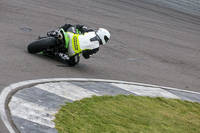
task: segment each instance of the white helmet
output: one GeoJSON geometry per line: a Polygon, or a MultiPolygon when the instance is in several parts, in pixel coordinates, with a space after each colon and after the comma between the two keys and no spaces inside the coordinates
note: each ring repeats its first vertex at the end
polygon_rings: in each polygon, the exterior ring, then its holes
{"type": "Polygon", "coordinates": [[[99,28],[97,32],[96,33],[99,37],[101,41],[101,44],[105,45],[108,41],[110,38],[110,32],[107,30],[103,28],[99,28]]]}

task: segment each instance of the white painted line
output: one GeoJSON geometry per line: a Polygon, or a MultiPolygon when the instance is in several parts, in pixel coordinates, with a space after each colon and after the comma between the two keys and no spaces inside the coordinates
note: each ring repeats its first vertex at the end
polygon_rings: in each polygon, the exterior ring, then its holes
{"type": "Polygon", "coordinates": [[[169,92],[159,88],[146,87],[142,86],[130,85],[122,84],[110,83],[113,85],[119,87],[123,89],[131,92],[138,95],[143,96],[157,97],[161,97],[170,98],[180,99],[180,98],[173,94],[169,92]]]}
{"type": "Polygon", "coordinates": [[[93,90],[98,93],[100,92],[97,90],[93,90]]]}
{"type": "Polygon", "coordinates": [[[4,89],[1,93],[0,96],[0,115],[2,120],[10,133],[15,133],[14,129],[11,127],[13,126],[11,126],[6,113],[5,106],[6,99],[8,95],[12,90],[12,89],[14,89],[9,86],[5,88],[4,89]]]}
{"type": "Polygon", "coordinates": [[[32,122],[42,125],[47,126],[52,128],[56,127],[55,126],[54,122],[51,121],[55,119],[54,115],[58,112],[55,110],[54,110],[41,106],[37,104],[26,101],[22,99],[18,98],[14,96],[13,96],[9,104],[11,115],[14,116],[24,119],[25,119],[32,122]]]}
{"type": "Polygon", "coordinates": [[[80,87],[74,85],[67,82],[57,82],[59,83],[54,84],[56,83],[49,83],[41,84],[34,86],[36,87],[49,92],[60,96],[68,99],[73,100],[73,101],[82,99],[86,97],[90,97],[94,95],[99,96],[99,94],[89,91],[80,87]]]}

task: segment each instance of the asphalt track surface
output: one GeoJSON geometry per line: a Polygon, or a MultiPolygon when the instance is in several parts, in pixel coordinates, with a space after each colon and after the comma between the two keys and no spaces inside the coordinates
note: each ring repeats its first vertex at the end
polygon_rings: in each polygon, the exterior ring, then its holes
{"type": "MultiPolygon", "coordinates": [[[[119,80],[164,86],[200,92],[200,17],[149,3],[144,0],[83,0],[79,1],[61,0],[45,0],[41,1],[37,0],[0,0],[0,58],[1,62],[0,69],[0,90],[13,83],[28,80],[47,78],[87,78],[106,79],[119,80]],[[111,39],[108,45],[101,47],[99,52],[90,59],[86,60],[82,58],[79,65],[75,67],[70,67],[60,62],[44,56],[29,54],[26,49],[27,45],[39,36],[45,36],[47,31],[56,29],[66,23],[78,24],[83,24],[96,30],[100,27],[107,28],[111,33],[111,39]]],[[[8,132],[0,120],[0,132],[4,133],[8,132]]]]}

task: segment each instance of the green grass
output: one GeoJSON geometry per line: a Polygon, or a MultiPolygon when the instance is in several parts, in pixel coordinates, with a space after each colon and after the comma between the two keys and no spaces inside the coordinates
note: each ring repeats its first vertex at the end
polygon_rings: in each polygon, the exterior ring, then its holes
{"type": "Polygon", "coordinates": [[[127,96],[123,95],[119,95],[117,96],[100,96],[102,97],[94,96],[91,98],[86,98],[72,103],[68,103],[62,107],[56,115],[56,119],[54,121],[57,129],[59,133],[65,133],[69,132],[76,133],[83,133],[118,132],[127,132],[150,133],[148,132],[157,133],[161,133],[165,132],[174,133],[200,133],[200,104],[192,102],[173,99],[155,98],[135,96],[131,95],[127,96]]]}

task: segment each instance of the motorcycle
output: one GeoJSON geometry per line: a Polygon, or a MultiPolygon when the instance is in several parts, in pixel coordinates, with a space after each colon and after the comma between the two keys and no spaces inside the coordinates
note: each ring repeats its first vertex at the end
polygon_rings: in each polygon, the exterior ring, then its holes
{"type": "MultiPolygon", "coordinates": [[[[41,53],[51,57],[56,57],[55,53],[64,53],[63,56],[67,56],[66,58],[67,58],[66,62],[70,65],[68,66],[73,66],[77,65],[80,59],[80,54],[77,54],[71,57],[68,56],[68,48],[69,43],[70,39],[68,33],[64,31],[65,30],[61,28],[61,29],[55,32],[56,31],[50,31],[56,33],[52,36],[40,37],[39,35],[38,40],[37,40],[33,42],[28,45],[27,49],[29,53],[34,54],[41,53]]],[[[81,32],[77,30],[78,34],[79,33],[81,32]]]]}

